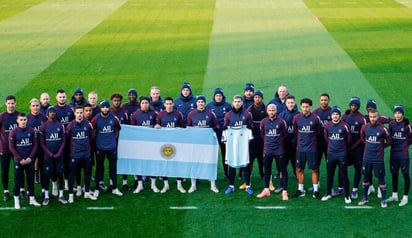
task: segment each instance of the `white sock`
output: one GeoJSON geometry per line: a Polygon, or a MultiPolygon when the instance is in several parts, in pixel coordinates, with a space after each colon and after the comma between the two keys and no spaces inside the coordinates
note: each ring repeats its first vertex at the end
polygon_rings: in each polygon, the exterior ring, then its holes
{"type": "Polygon", "coordinates": [[[215,180],[210,180],[211,187],[212,186],[216,186],[215,180]]]}
{"type": "Polygon", "coordinates": [[[314,192],[317,192],[319,188],[319,184],[313,184],[314,192]]]}
{"type": "Polygon", "coordinates": [[[45,198],[49,198],[49,191],[47,190],[44,191],[45,197],[45,198]]]}
{"type": "Polygon", "coordinates": [[[196,179],[193,179],[192,177],[191,181],[191,185],[192,187],[196,187],[196,179]]]}
{"type": "Polygon", "coordinates": [[[304,184],[298,184],[298,190],[303,191],[304,191],[304,184]]]}
{"type": "Polygon", "coordinates": [[[164,186],[169,186],[168,180],[164,180],[163,183],[164,181],[164,186]]]}
{"type": "Polygon", "coordinates": [[[127,180],[124,180],[123,178],[122,185],[127,185],[127,180]]]}
{"type": "Polygon", "coordinates": [[[177,182],[177,186],[182,186],[182,181],[180,180],[176,180],[177,182]]]}
{"type": "Polygon", "coordinates": [[[4,190],[4,193],[9,193],[9,190],[4,190]]]}
{"type": "Polygon", "coordinates": [[[139,187],[143,187],[143,184],[141,180],[139,182],[138,180],[138,185],[139,187]]]}
{"type": "Polygon", "coordinates": [[[82,189],[80,185],[77,186],[77,191],[81,191],[82,189]]]}
{"type": "Polygon", "coordinates": [[[35,197],[34,196],[30,196],[30,201],[34,201],[35,199],[35,197]]]}
{"type": "Polygon", "coordinates": [[[110,179],[109,184],[112,185],[113,185],[113,183],[112,179],[110,179]]]}
{"type": "Polygon", "coordinates": [[[156,179],[155,178],[151,178],[151,184],[152,186],[156,185],[156,179]]]}
{"type": "Polygon", "coordinates": [[[408,195],[403,195],[403,199],[402,197],[403,200],[408,200],[408,195]]]}
{"type": "Polygon", "coordinates": [[[19,203],[19,196],[14,196],[14,199],[15,203],[19,203]]]}
{"type": "Polygon", "coordinates": [[[357,191],[359,189],[357,188],[353,188],[352,192],[353,191],[357,191]]]}
{"type": "Polygon", "coordinates": [[[392,195],[392,197],[397,198],[398,198],[398,193],[397,192],[393,192],[392,195]]]}
{"type": "Polygon", "coordinates": [[[63,190],[59,190],[59,197],[63,197],[63,190]]]}
{"type": "Polygon", "coordinates": [[[52,181],[52,187],[53,189],[57,188],[57,181],[52,181]]]}

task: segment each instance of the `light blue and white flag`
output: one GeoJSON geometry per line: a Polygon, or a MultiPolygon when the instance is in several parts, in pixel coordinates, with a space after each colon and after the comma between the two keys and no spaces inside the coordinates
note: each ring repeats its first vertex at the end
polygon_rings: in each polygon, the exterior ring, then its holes
{"type": "Polygon", "coordinates": [[[158,129],[135,126],[123,125],[119,135],[117,173],[122,174],[152,176],[160,176],[190,178],[216,180],[217,174],[218,144],[216,136],[213,130],[209,128],[195,128],[191,127],[185,128],[164,128],[158,129]]]}

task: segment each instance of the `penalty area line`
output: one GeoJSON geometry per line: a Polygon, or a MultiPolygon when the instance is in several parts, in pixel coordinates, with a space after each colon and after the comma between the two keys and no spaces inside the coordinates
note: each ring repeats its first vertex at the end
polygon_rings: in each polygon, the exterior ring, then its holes
{"type": "Polygon", "coordinates": [[[263,210],[280,210],[287,209],[287,207],[285,206],[255,206],[256,209],[263,210]]]}
{"type": "Polygon", "coordinates": [[[169,208],[172,210],[196,210],[199,208],[195,206],[170,206],[169,208]]]}
{"type": "Polygon", "coordinates": [[[114,210],[114,209],[113,205],[112,207],[87,207],[87,210],[114,210]]]}

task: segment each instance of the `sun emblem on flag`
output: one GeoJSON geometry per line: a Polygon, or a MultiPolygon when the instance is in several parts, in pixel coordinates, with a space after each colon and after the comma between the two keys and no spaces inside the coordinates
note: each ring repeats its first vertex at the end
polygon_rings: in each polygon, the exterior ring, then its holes
{"type": "Polygon", "coordinates": [[[171,159],[175,156],[176,152],[176,147],[171,144],[167,144],[163,145],[160,149],[161,156],[166,159],[171,159]]]}

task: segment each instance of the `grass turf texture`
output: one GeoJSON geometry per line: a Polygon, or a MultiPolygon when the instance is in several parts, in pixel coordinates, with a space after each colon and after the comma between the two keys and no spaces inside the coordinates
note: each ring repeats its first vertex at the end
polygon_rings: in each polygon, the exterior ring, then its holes
{"type": "MultiPolygon", "coordinates": [[[[205,93],[209,100],[213,87],[222,85],[229,96],[242,92],[244,83],[251,81],[266,92],[266,102],[279,83],[286,83],[297,97],[310,96],[316,102],[319,94],[325,90],[331,94],[333,102],[346,109],[348,98],[353,95],[362,95],[363,108],[367,98],[379,95],[378,107],[388,112],[392,104],[400,102],[405,104],[407,112],[411,109],[406,100],[409,89],[410,62],[410,9],[392,1],[385,1],[377,8],[372,2],[364,0],[349,8],[348,3],[331,1],[328,8],[322,1],[306,1],[313,15],[301,1],[202,1],[198,2],[182,1],[128,1],[99,25],[81,38],[51,65],[16,93],[20,109],[26,111],[26,101],[46,90],[53,96],[57,88],[65,88],[70,96],[75,87],[80,86],[87,92],[93,90],[98,92],[100,98],[108,98],[113,91],[126,92],[129,87],[136,87],[141,94],[147,95],[151,84],[160,86],[163,96],[177,96],[182,81],[191,81],[195,94],[205,93]],[[334,49],[329,52],[322,48],[323,43],[334,49]],[[345,86],[343,79],[353,80],[345,86]],[[254,25],[243,24],[254,19],[254,25]],[[328,31],[319,30],[322,23],[328,31]],[[388,76],[395,81],[388,83],[388,76]],[[328,38],[328,32],[336,42],[328,38]],[[342,69],[336,65],[346,65],[342,69]]],[[[410,205],[401,209],[394,205],[380,210],[378,199],[374,196],[369,200],[373,210],[345,210],[342,197],[326,202],[315,201],[308,197],[283,203],[277,195],[261,200],[237,190],[233,195],[213,194],[209,191],[209,183],[205,181],[198,185],[198,191],[190,195],[177,193],[173,179],[170,192],[164,195],[154,194],[147,190],[138,195],[127,193],[122,199],[103,193],[98,201],[86,201],[82,198],[69,206],[62,206],[53,200],[49,207],[36,208],[28,207],[21,211],[0,211],[4,236],[43,236],[42,231],[47,231],[48,236],[101,236],[200,237],[243,236],[260,237],[269,234],[289,236],[322,237],[331,236],[359,237],[378,236],[405,236],[409,234],[406,220],[411,214],[410,205]],[[286,206],[287,210],[257,210],[254,206],[286,206]],[[197,210],[169,210],[170,206],[198,206],[197,210]],[[114,210],[86,210],[90,206],[114,207],[114,210]],[[16,229],[23,223],[28,223],[27,229],[16,229]]],[[[321,194],[325,192],[325,165],[321,165],[321,194]]],[[[263,184],[255,175],[252,181],[255,192],[259,192],[263,184]]],[[[222,172],[219,168],[218,187],[222,190],[228,185],[222,178],[222,172]]],[[[289,189],[291,194],[296,190],[296,183],[291,179],[289,189]]],[[[0,203],[0,208],[12,206],[12,202],[0,203]]],[[[388,172],[386,181],[391,184],[388,172]]],[[[392,192],[389,184],[388,195],[392,192]]]]}

